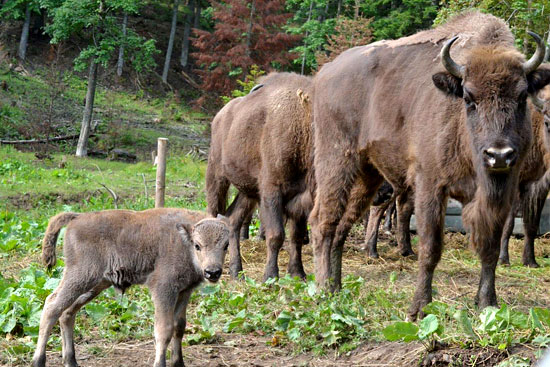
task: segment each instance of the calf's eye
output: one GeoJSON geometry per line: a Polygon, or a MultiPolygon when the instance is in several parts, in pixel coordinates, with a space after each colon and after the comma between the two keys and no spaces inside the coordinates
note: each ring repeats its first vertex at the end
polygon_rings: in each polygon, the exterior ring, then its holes
{"type": "Polygon", "coordinates": [[[200,246],[197,244],[194,245],[196,250],[199,251],[200,251],[200,246]]]}

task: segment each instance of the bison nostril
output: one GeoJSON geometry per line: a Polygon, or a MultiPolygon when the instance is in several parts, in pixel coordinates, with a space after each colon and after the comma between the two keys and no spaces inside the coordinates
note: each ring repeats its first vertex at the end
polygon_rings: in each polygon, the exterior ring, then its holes
{"type": "Polygon", "coordinates": [[[207,269],[203,272],[205,273],[205,278],[209,280],[215,280],[219,279],[222,273],[222,270],[220,269],[207,269]]]}
{"type": "Polygon", "coordinates": [[[509,147],[503,148],[490,148],[483,151],[484,157],[487,163],[491,168],[500,169],[509,168],[515,164],[516,156],[516,152],[513,148],[509,147]]]}

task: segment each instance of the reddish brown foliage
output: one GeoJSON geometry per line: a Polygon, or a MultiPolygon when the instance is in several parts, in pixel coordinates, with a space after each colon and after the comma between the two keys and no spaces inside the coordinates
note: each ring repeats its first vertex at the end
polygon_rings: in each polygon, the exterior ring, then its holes
{"type": "Polygon", "coordinates": [[[331,61],[344,51],[355,46],[366,45],[372,41],[372,30],[370,24],[373,18],[365,18],[359,17],[356,19],[351,19],[343,17],[340,17],[335,27],[335,33],[329,36],[327,45],[325,46],[325,50],[316,54],[316,58],[318,65],[318,69],[326,63],[331,61]]]}
{"type": "Polygon", "coordinates": [[[284,13],[284,0],[228,0],[223,2],[219,1],[211,1],[214,8],[213,18],[216,24],[213,32],[195,29],[196,38],[192,39],[193,45],[198,51],[193,55],[199,68],[196,72],[202,77],[202,86],[205,90],[218,92],[227,95],[236,87],[236,80],[244,77],[251,66],[255,64],[264,70],[270,70],[273,63],[286,65],[297,56],[286,52],[300,37],[283,32],[282,27],[292,14],[284,13]]]}

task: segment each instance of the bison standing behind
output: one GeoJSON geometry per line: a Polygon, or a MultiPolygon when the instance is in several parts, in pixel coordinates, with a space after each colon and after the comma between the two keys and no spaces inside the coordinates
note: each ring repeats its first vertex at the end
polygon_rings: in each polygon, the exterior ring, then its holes
{"type": "Polygon", "coordinates": [[[317,282],[325,287],[331,285],[330,278],[341,266],[341,261],[334,261],[333,240],[353,186],[358,181],[363,181],[371,198],[385,177],[398,192],[414,189],[419,237],[419,269],[416,292],[408,314],[414,319],[431,300],[433,272],[441,257],[445,206],[451,191],[473,192],[472,200],[464,207],[464,219],[470,231],[473,244],[482,261],[481,279],[476,299],[480,307],[496,305],[495,274],[503,225],[510,210],[510,204],[518,186],[520,168],[532,141],[531,121],[526,98],[550,82],[550,70],[538,68],[544,56],[544,44],[536,36],[538,46],[536,54],[528,61],[515,49],[513,36],[504,21],[489,15],[474,12],[460,15],[445,25],[394,41],[383,41],[348,50],[323,67],[314,80],[314,109],[316,198],[311,220],[317,282]]]}
{"type": "Polygon", "coordinates": [[[188,211],[183,209],[152,209],[140,212],[124,210],[110,210],[85,214],[63,213],[51,218],[43,243],[43,259],[50,268],[56,263],[55,246],[58,234],[62,227],[68,225],[64,240],[65,269],[61,283],[46,300],[41,318],[37,346],[32,363],[34,367],[44,367],[46,363],[46,344],[51,331],[59,318],[61,327],[63,364],[67,367],[77,367],[73,337],[75,319],[77,311],[111,285],[122,291],[134,284],[147,284],[155,306],[155,367],[166,366],[165,357],[168,344],[172,339],[172,366],[183,366],[181,344],[186,322],[186,308],[193,289],[205,278],[214,283],[220,278],[228,244],[229,230],[223,219],[208,218],[204,213],[188,211]]]}
{"type": "Polygon", "coordinates": [[[264,226],[268,252],[264,278],[277,277],[279,273],[277,261],[279,251],[283,244],[285,235],[283,216],[287,218],[290,228],[290,260],[287,271],[293,276],[305,277],[301,259],[301,248],[307,235],[306,220],[313,205],[310,192],[311,164],[311,123],[309,99],[311,94],[311,78],[289,73],[273,73],[264,78],[247,96],[234,99],[218,112],[212,123],[212,136],[206,178],[208,211],[211,215],[226,214],[229,218],[231,230],[230,239],[230,274],[235,278],[242,269],[239,245],[239,232],[243,222],[259,202],[262,222],[264,226]],[[227,194],[230,183],[237,188],[238,194],[226,212],[227,194]]]}

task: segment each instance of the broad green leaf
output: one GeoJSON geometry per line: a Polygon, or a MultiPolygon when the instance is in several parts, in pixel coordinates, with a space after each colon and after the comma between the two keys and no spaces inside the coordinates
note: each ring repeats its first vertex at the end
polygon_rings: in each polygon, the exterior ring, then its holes
{"type": "Polygon", "coordinates": [[[473,330],[471,322],[468,316],[468,314],[466,310],[458,310],[454,313],[453,317],[456,321],[457,320],[463,332],[464,332],[469,336],[472,338],[477,339],[477,337],[473,330]]]}
{"type": "Polygon", "coordinates": [[[420,323],[418,337],[422,340],[423,340],[429,337],[437,331],[439,327],[439,322],[437,318],[438,317],[433,314],[428,314],[420,323]]]}
{"type": "Polygon", "coordinates": [[[282,311],[277,318],[275,322],[275,325],[278,330],[286,331],[292,319],[292,315],[287,311],[282,311]]]}
{"type": "Polygon", "coordinates": [[[383,334],[387,340],[392,341],[397,341],[401,340],[407,342],[419,339],[418,335],[419,328],[414,324],[410,322],[397,322],[388,326],[383,330],[383,334]]]}

